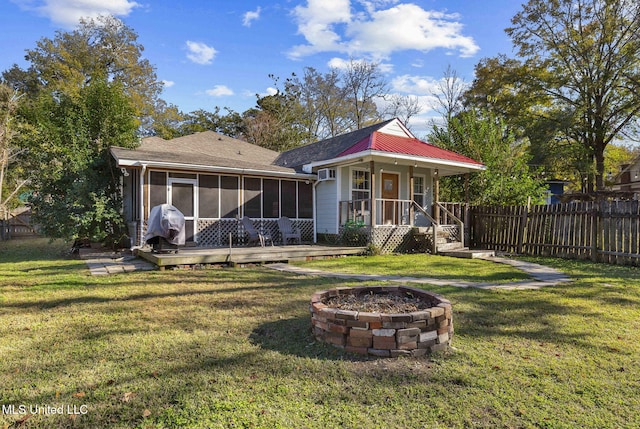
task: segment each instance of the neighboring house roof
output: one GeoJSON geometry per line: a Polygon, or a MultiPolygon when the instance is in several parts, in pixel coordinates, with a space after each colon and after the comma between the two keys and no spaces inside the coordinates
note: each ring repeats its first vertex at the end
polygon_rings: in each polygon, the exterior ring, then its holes
{"type": "Polygon", "coordinates": [[[444,167],[443,174],[458,174],[462,172],[483,170],[484,164],[465,156],[430,144],[419,140],[396,118],[373,125],[356,131],[296,148],[283,153],[276,159],[276,164],[295,168],[299,170],[308,171],[321,165],[336,164],[348,161],[352,158],[359,156],[380,156],[389,158],[396,157],[412,163],[416,161],[435,168],[444,167]]]}
{"type": "Polygon", "coordinates": [[[184,170],[205,171],[227,171],[232,172],[242,171],[246,173],[274,173],[280,175],[294,175],[298,174],[295,169],[274,164],[279,153],[253,144],[210,131],[206,131],[169,140],[156,137],[142,138],[140,146],[135,149],[128,149],[117,147],[112,147],[111,152],[118,162],[119,167],[143,165],[184,170]]]}

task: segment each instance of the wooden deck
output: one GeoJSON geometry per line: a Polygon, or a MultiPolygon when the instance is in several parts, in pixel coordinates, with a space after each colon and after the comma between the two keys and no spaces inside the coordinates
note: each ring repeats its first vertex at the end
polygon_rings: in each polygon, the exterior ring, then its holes
{"type": "Polygon", "coordinates": [[[356,255],[364,253],[366,247],[348,247],[313,245],[289,245],[285,246],[217,248],[181,247],[177,253],[172,252],[164,253],[155,253],[151,251],[138,251],[138,256],[157,265],[161,270],[167,267],[182,265],[211,264],[227,264],[231,265],[247,263],[264,263],[303,260],[333,256],[356,255]]]}

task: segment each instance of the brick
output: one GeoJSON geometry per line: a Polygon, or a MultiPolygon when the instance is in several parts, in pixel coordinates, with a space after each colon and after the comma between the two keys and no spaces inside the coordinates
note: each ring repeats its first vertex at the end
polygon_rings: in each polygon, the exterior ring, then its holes
{"type": "Polygon", "coordinates": [[[429,332],[424,332],[419,335],[419,342],[425,342],[433,340],[436,340],[438,337],[438,333],[435,331],[427,331],[429,332]]]}
{"type": "Polygon", "coordinates": [[[329,319],[335,319],[335,315],[337,311],[336,309],[328,307],[319,310],[319,315],[322,317],[329,319]]]}
{"type": "Polygon", "coordinates": [[[406,328],[407,323],[405,322],[382,322],[382,327],[386,329],[402,329],[406,328]]]}
{"type": "Polygon", "coordinates": [[[411,350],[411,356],[414,357],[421,357],[426,355],[428,350],[426,349],[413,349],[415,350],[411,350]]]}
{"type": "Polygon", "coordinates": [[[326,317],[323,317],[316,313],[315,312],[312,316],[312,320],[316,320],[321,322],[325,322],[327,321],[326,317]]]}
{"type": "Polygon", "coordinates": [[[396,333],[396,334],[398,338],[405,337],[411,337],[418,336],[421,332],[419,328],[408,328],[404,329],[398,329],[396,333]]]}
{"type": "Polygon", "coordinates": [[[382,322],[369,322],[369,327],[371,330],[375,329],[379,329],[383,327],[382,322]]]}
{"type": "Polygon", "coordinates": [[[323,309],[323,308],[327,308],[327,305],[321,302],[313,302],[311,305],[311,307],[312,311],[317,312],[323,309]]]}
{"type": "Polygon", "coordinates": [[[351,327],[362,328],[367,329],[369,328],[369,324],[370,323],[357,320],[347,320],[346,322],[346,326],[351,327]]]}
{"type": "Polygon", "coordinates": [[[429,309],[432,318],[436,318],[440,316],[444,316],[444,309],[440,307],[433,307],[429,309]]]}
{"type": "Polygon", "coordinates": [[[337,310],[335,314],[336,319],[353,320],[357,320],[358,312],[354,311],[346,310],[337,310]]]}
{"type": "Polygon", "coordinates": [[[422,342],[418,342],[418,349],[431,349],[435,344],[436,346],[436,339],[422,342]]]}
{"type": "Polygon", "coordinates": [[[442,334],[438,335],[438,342],[439,344],[446,343],[449,341],[449,334],[447,333],[442,334]]]}
{"type": "Polygon", "coordinates": [[[438,327],[441,328],[448,328],[449,324],[449,320],[446,319],[439,322],[438,327]]]}
{"type": "Polygon", "coordinates": [[[372,338],[373,336],[373,332],[367,329],[355,328],[351,328],[349,335],[352,337],[368,338],[372,338]]]}
{"type": "Polygon", "coordinates": [[[425,320],[421,320],[415,321],[411,323],[407,323],[406,326],[408,328],[426,328],[427,324],[426,318],[425,320]]]}
{"type": "Polygon", "coordinates": [[[396,337],[382,337],[374,336],[373,339],[373,348],[378,349],[389,349],[389,350],[397,348],[397,344],[395,338],[396,337]]]}
{"type": "Polygon", "coordinates": [[[396,331],[395,329],[374,329],[376,330],[372,330],[372,332],[373,336],[382,337],[395,337],[396,331]]]}
{"type": "Polygon", "coordinates": [[[346,346],[345,347],[345,351],[353,353],[355,353],[363,355],[367,355],[368,353],[368,348],[366,347],[357,347],[348,345],[346,346]]]}
{"type": "Polygon", "coordinates": [[[381,322],[381,315],[380,313],[360,312],[358,314],[358,320],[364,322],[381,322]]]}
{"type": "Polygon", "coordinates": [[[417,347],[417,341],[406,342],[402,342],[402,343],[398,341],[398,343],[397,348],[400,350],[409,350],[416,349],[417,347]]]}
{"type": "Polygon", "coordinates": [[[371,348],[368,349],[368,354],[373,356],[382,357],[390,357],[390,350],[386,350],[371,348]]]}
{"type": "Polygon", "coordinates": [[[449,332],[449,328],[447,325],[446,327],[440,328],[439,327],[436,331],[438,335],[441,335],[449,332]]]}
{"type": "Polygon", "coordinates": [[[315,327],[323,330],[326,331],[330,328],[328,328],[328,323],[319,321],[316,321],[312,320],[312,325],[315,326],[315,327]]]}
{"type": "Polygon", "coordinates": [[[382,314],[382,321],[385,322],[403,322],[408,323],[412,322],[412,315],[410,314],[405,314],[399,313],[401,314],[382,314]]]}
{"type": "Polygon", "coordinates": [[[413,322],[419,321],[426,320],[430,318],[430,312],[426,310],[422,310],[424,311],[419,311],[411,313],[412,317],[413,322]]]}
{"type": "Polygon", "coordinates": [[[339,333],[327,332],[326,332],[324,336],[325,341],[332,344],[344,346],[346,342],[345,335],[339,333]]]}
{"type": "Polygon", "coordinates": [[[410,351],[406,350],[391,350],[390,353],[390,357],[396,358],[397,357],[409,357],[412,355],[410,351]]]}
{"type": "Polygon", "coordinates": [[[328,323],[328,331],[336,333],[345,334],[349,332],[349,328],[345,326],[338,325],[333,323],[328,323]]]}
{"type": "Polygon", "coordinates": [[[356,337],[349,336],[346,343],[348,346],[361,347],[368,348],[372,347],[372,338],[356,337]]]}

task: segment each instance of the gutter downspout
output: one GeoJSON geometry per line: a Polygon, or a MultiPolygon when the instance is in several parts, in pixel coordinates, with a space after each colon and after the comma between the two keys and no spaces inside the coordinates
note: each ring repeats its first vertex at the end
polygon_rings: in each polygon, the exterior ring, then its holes
{"type": "Polygon", "coordinates": [[[139,240],[139,248],[142,248],[144,244],[144,217],[145,219],[144,211],[145,207],[144,200],[144,183],[145,179],[144,179],[146,172],[147,166],[146,164],[142,164],[139,183],[140,183],[140,220],[139,231],[140,235],[139,240]]]}
{"type": "Polygon", "coordinates": [[[316,197],[316,186],[321,182],[317,181],[316,180],[313,184],[312,189],[312,202],[313,224],[313,240],[314,244],[317,244],[317,215],[316,210],[317,212],[316,197]]]}

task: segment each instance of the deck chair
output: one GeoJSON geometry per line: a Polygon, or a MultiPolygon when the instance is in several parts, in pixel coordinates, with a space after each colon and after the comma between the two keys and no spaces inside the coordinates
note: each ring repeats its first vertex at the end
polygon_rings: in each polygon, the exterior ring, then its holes
{"type": "Polygon", "coordinates": [[[287,217],[280,217],[278,220],[278,225],[282,241],[284,245],[287,245],[289,239],[297,240],[298,244],[301,244],[301,234],[299,230],[293,226],[291,220],[287,217]]]}
{"type": "Polygon", "coordinates": [[[263,248],[266,242],[270,241],[273,246],[273,242],[271,238],[268,234],[262,234],[257,231],[255,227],[251,218],[244,216],[242,219],[243,226],[248,236],[248,244],[260,244],[263,248]]]}

